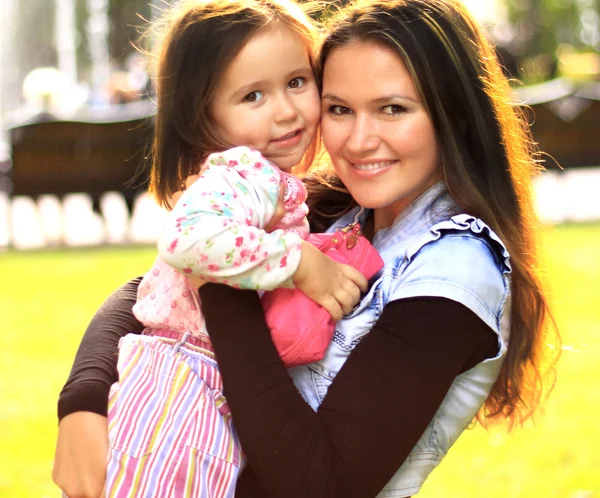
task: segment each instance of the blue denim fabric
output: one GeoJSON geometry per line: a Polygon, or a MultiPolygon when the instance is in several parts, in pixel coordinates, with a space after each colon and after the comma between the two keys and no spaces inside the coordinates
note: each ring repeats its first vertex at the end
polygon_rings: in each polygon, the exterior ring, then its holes
{"type": "MultiPolygon", "coordinates": [[[[385,305],[393,300],[423,296],[436,296],[451,299],[465,305],[484,321],[498,335],[499,351],[497,356],[482,362],[456,378],[428,427],[403,464],[378,496],[383,497],[406,497],[417,493],[424,481],[447,453],[450,447],[475,416],[487,397],[497,377],[505,357],[510,325],[510,266],[508,252],[494,232],[480,220],[470,215],[462,214],[446,190],[444,182],[440,182],[424,193],[400,214],[389,228],[378,231],[372,242],[386,262],[384,268],[372,280],[370,290],[353,311],[337,324],[334,336],[323,360],[289,370],[296,385],[312,408],[317,410],[334,378],[351,352],[377,321],[385,305]]],[[[357,208],[336,222],[328,231],[334,231],[356,220],[364,223],[367,212],[357,208]]]]}

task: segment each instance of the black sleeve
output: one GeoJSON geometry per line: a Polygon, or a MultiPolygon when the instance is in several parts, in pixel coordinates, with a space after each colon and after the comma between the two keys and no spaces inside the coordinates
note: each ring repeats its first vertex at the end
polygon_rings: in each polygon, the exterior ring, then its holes
{"type": "Polygon", "coordinates": [[[144,327],[133,315],[132,309],[137,297],[137,289],[142,277],[130,281],[111,294],[98,310],[89,325],[81,341],[69,377],[60,394],[58,402],[58,415],[59,421],[68,414],[79,411],[88,411],[107,416],[107,411],[109,390],[112,384],[118,380],[117,365],[119,339],[129,333],[141,333],[144,327]]]}
{"type": "Polygon", "coordinates": [[[265,497],[300,497],[304,498],[340,496],[362,498],[374,496],[381,490],[408,455],[432,418],[455,377],[485,358],[495,355],[498,349],[497,335],[462,304],[441,298],[418,298],[395,301],[387,305],[376,325],[354,350],[334,380],[316,414],[301,397],[279,358],[271,341],[257,294],[251,291],[241,291],[217,284],[207,284],[200,289],[203,310],[223,378],[225,394],[249,465],[238,481],[236,496],[240,498],[257,497],[259,487],[265,497]]]}

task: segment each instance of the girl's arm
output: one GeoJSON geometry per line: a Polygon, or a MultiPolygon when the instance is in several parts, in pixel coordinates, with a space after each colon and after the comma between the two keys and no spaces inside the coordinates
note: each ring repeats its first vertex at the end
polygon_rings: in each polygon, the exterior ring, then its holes
{"type": "Polygon", "coordinates": [[[356,347],[331,385],[324,401],[316,414],[304,401],[283,366],[272,344],[257,295],[249,291],[237,291],[226,286],[207,284],[200,289],[204,312],[223,378],[225,391],[250,469],[243,473],[236,493],[238,497],[256,496],[256,484],[260,484],[265,496],[306,498],[339,496],[365,498],[377,495],[408,455],[434,415],[455,376],[498,352],[497,336],[477,317],[461,304],[441,298],[414,298],[388,303],[374,328],[356,347]]]}
{"type": "Polygon", "coordinates": [[[219,154],[212,154],[207,160],[209,166],[192,186],[184,192],[169,216],[165,230],[159,239],[158,247],[161,258],[171,266],[187,275],[249,289],[271,290],[277,287],[293,287],[291,278],[298,266],[300,260],[302,239],[299,235],[281,230],[269,232],[265,230],[277,212],[278,202],[282,184],[280,171],[258,152],[244,147],[238,147],[219,154]]]}
{"type": "MultiPolygon", "coordinates": [[[[349,266],[336,263],[301,238],[297,233],[281,230],[269,231],[278,215],[283,191],[281,172],[258,152],[245,147],[238,147],[219,154],[212,154],[207,160],[208,167],[191,185],[179,196],[158,243],[160,257],[169,265],[190,277],[246,289],[272,290],[279,287],[296,287],[328,311],[336,321],[352,309],[367,286],[366,279],[359,271],[349,266]]],[[[308,222],[304,220],[305,226],[300,228],[308,236],[308,222]]]]}

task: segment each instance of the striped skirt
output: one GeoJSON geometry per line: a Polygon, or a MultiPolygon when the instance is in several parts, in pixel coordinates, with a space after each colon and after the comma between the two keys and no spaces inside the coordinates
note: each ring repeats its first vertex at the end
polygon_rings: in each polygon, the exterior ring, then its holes
{"type": "Polygon", "coordinates": [[[227,403],[222,393],[222,381],[210,342],[176,333],[154,330],[151,336],[130,334],[121,339],[118,360],[119,382],[112,386],[109,403],[109,450],[106,487],[106,497],[153,498],[222,498],[234,496],[236,480],[243,462],[243,457],[227,403]]]}

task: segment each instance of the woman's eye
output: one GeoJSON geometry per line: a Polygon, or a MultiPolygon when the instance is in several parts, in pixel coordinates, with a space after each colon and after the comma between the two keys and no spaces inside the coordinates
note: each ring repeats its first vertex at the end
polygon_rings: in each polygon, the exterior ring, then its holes
{"type": "Polygon", "coordinates": [[[250,93],[244,97],[244,101],[252,103],[260,101],[265,96],[261,93],[263,92],[256,91],[250,93]]]}
{"type": "Polygon", "coordinates": [[[349,114],[352,112],[349,108],[339,105],[332,105],[328,107],[328,112],[332,114],[341,115],[349,114]]]}
{"type": "Polygon", "coordinates": [[[288,84],[288,88],[292,89],[296,89],[301,87],[305,85],[306,79],[302,77],[296,77],[298,78],[293,78],[288,84]]]}
{"type": "Polygon", "coordinates": [[[393,115],[397,115],[406,112],[406,108],[400,105],[388,105],[382,108],[382,110],[384,114],[393,115]]]}

